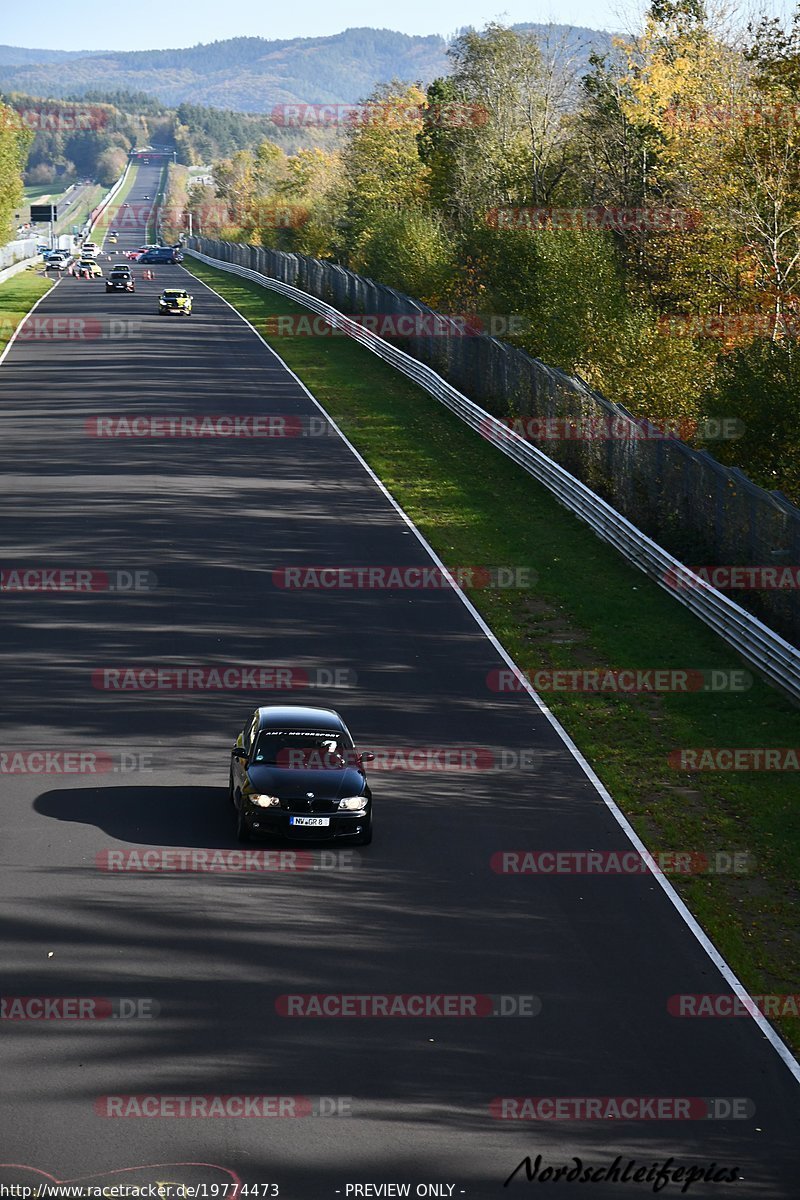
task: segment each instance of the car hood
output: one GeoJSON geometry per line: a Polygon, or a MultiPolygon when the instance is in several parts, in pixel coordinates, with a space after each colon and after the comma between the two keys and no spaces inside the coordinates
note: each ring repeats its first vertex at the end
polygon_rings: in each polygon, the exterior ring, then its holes
{"type": "Polygon", "coordinates": [[[303,796],[310,792],[318,799],[337,799],[347,796],[360,795],[365,787],[365,776],[353,767],[346,767],[340,770],[313,769],[303,770],[256,764],[247,769],[248,778],[255,791],[264,794],[278,795],[282,798],[295,798],[303,796]]]}

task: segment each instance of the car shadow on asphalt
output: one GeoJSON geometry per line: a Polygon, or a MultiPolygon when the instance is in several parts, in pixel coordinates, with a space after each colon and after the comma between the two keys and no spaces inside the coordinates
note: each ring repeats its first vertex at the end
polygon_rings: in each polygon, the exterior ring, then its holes
{"type": "MultiPolygon", "coordinates": [[[[117,841],[137,845],[226,849],[240,846],[235,836],[232,810],[225,787],[130,785],[51,790],[40,795],[34,803],[35,812],[54,820],[95,826],[117,841]]],[[[287,845],[282,842],[264,840],[252,846],[287,845]]]]}

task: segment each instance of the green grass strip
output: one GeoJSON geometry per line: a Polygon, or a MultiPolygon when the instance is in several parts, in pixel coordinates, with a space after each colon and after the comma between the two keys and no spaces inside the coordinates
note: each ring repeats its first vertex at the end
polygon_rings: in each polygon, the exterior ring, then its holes
{"type": "Polygon", "coordinates": [[[54,281],[41,273],[41,267],[33,266],[0,283],[0,353],[2,353],[20,323],[39,298],[52,287],[54,281]]]}

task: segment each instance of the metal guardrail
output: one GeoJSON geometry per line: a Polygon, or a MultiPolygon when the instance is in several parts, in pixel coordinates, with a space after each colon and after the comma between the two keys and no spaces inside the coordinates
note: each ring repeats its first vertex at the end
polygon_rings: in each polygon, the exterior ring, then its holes
{"type": "Polygon", "coordinates": [[[90,238],[95,225],[104,212],[108,205],[118,193],[122,187],[127,177],[131,164],[129,160],[122,174],[104,197],[91,213],[88,221],[84,228],[84,232],[90,238]]]}
{"type": "Polygon", "coordinates": [[[244,267],[186,248],[186,253],[207,264],[249,280],[289,298],[325,318],[335,328],[355,340],[416,383],[497,448],[531,474],[602,539],[616,548],[624,557],[707,624],[767,678],[800,701],[800,651],[682,564],[594,492],[528,441],[451,386],[431,368],[397,348],[321,300],[297,288],[244,267]]]}

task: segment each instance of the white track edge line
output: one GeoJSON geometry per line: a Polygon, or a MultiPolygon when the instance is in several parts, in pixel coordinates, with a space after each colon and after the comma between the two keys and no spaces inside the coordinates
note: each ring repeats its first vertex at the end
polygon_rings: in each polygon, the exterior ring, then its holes
{"type": "Polygon", "coordinates": [[[12,347],[18,335],[28,319],[33,313],[45,297],[51,294],[56,287],[60,284],[62,278],[59,274],[58,278],[47,291],[43,293],[25,315],[15,330],[11,338],[0,356],[0,364],[1,366],[12,347]]]}

